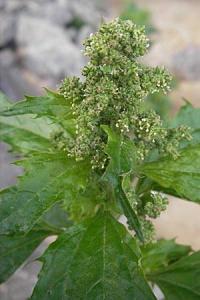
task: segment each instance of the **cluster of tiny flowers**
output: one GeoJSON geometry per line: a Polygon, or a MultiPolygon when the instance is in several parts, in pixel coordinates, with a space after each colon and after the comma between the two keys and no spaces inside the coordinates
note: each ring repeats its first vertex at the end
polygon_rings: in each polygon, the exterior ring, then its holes
{"type": "Polygon", "coordinates": [[[135,142],[138,146],[138,156],[140,160],[143,160],[147,155],[151,149],[156,148],[154,147],[159,148],[160,143],[162,145],[167,135],[167,129],[166,129],[162,126],[162,122],[159,115],[157,115],[154,111],[150,111],[147,113],[138,114],[134,119],[133,125],[134,127],[135,142]]]}
{"type": "MultiPolygon", "coordinates": [[[[97,33],[89,37],[85,42],[85,55],[89,57],[89,62],[83,69],[82,74],[85,78],[83,82],[76,78],[66,78],[61,85],[59,91],[70,105],[76,124],[74,139],[67,142],[63,133],[56,133],[54,137],[55,146],[66,151],[69,157],[73,157],[78,161],[89,157],[93,169],[103,172],[107,164],[108,159],[104,151],[107,140],[107,136],[101,128],[101,125],[108,125],[123,138],[129,138],[135,143],[137,151],[138,162],[142,162],[147,157],[151,151],[155,149],[162,154],[169,154],[176,158],[180,155],[178,150],[181,140],[190,139],[190,133],[188,128],[184,126],[176,128],[165,128],[160,117],[153,111],[145,111],[144,106],[144,102],[147,95],[159,92],[168,93],[171,77],[164,68],[153,68],[145,66],[139,62],[138,58],[146,53],[149,45],[149,42],[145,35],[145,31],[143,27],[138,27],[130,21],[124,21],[117,19],[112,22],[107,24],[103,24],[97,33]]],[[[143,207],[133,191],[128,191],[127,196],[133,208],[137,213],[146,234],[145,240],[150,240],[154,234],[153,226],[148,217],[155,218],[166,208],[167,202],[166,198],[162,195],[158,193],[152,193],[149,201],[143,207]]]]}
{"type": "Polygon", "coordinates": [[[117,19],[112,22],[107,24],[103,24],[97,33],[89,37],[85,42],[85,55],[89,56],[90,60],[88,64],[84,68],[82,73],[85,77],[84,84],[75,78],[64,80],[60,88],[60,93],[64,96],[67,101],[71,101],[73,113],[76,118],[76,139],[73,146],[67,151],[78,160],[90,155],[94,167],[99,167],[103,169],[106,160],[103,151],[106,140],[106,136],[100,128],[101,124],[109,125],[121,134],[125,136],[134,135],[137,143],[144,148],[143,155],[145,157],[151,144],[157,139],[165,136],[161,121],[158,116],[152,113],[146,116],[142,115],[142,103],[148,94],[160,91],[167,92],[169,88],[170,75],[162,68],[153,68],[147,67],[138,62],[137,58],[145,54],[147,51],[149,44],[148,40],[145,35],[145,31],[143,27],[138,27],[130,21],[122,21],[117,19]]]}
{"type": "Polygon", "coordinates": [[[153,242],[151,241],[155,240],[155,230],[154,226],[150,220],[148,220],[144,217],[140,217],[140,221],[141,227],[143,234],[144,242],[146,243],[153,242]]]}
{"type": "Polygon", "coordinates": [[[66,136],[65,138],[65,134],[64,131],[60,130],[56,131],[53,131],[51,134],[50,138],[52,143],[55,148],[61,151],[67,151],[67,146],[68,142],[66,136]]]}
{"type": "Polygon", "coordinates": [[[188,127],[183,125],[176,128],[168,129],[166,139],[160,146],[162,152],[164,153],[168,153],[172,155],[175,160],[179,155],[179,150],[178,152],[179,146],[181,141],[186,140],[191,140],[192,138],[191,133],[191,129],[188,127]]]}
{"type": "Polygon", "coordinates": [[[146,202],[143,208],[140,207],[139,212],[138,210],[140,222],[142,227],[142,230],[144,235],[144,239],[145,243],[147,243],[154,240],[155,238],[155,229],[153,223],[147,217],[152,218],[154,219],[160,216],[161,212],[165,211],[168,205],[168,200],[166,196],[160,193],[155,191],[151,191],[150,194],[150,201],[146,202]]]}
{"type": "Polygon", "coordinates": [[[78,103],[82,100],[83,96],[83,84],[80,80],[80,79],[76,77],[71,77],[73,78],[66,78],[62,81],[60,86],[59,91],[64,97],[68,101],[71,103],[73,109],[73,107],[74,103],[78,103]]]}
{"type": "MultiPolygon", "coordinates": [[[[137,215],[138,215],[144,236],[144,242],[147,243],[150,241],[154,240],[155,236],[155,231],[154,226],[151,221],[151,220],[160,216],[161,212],[165,211],[167,207],[168,203],[168,199],[167,198],[164,194],[154,191],[149,192],[149,193],[145,198],[137,196],[134,188],[131,183],[131,186],[126,188],[125,192],[131,206],[134,210],[137,215]]],[[[132,229],[129,223],[128,225],[129,229],[132,230],[133,228],[132,229]]]]}
{"type": "Polygon", "coordinates": [[[144,210],[145,214],[151,218],[156,218],[160,216],[161,212],[166,210],[168,204],[168,200],[166,196],[158,192],[152,191],[151,192],[151,201],[147,202],[144,207],[144,210]]]}
{"type": "Polygon", "coordinates": [[[134,211],[137,211],[138,204],[138,200],[136,195],[135,193],[135,189],[132,187],[128,188],[130,189],[126,189],[126,196],[128,199],[130,204],[134,211]]]}
{"type": "MultiPolygon", "coordinates": [[[[144,242],[147,243],[155,239],[155,230],[154,226],[151,221],[151,220],[160,216],[161,212],[165,211],[168,205],[168,201],[167,197],[163,194],[159,192],[155,191],[152,191],[148,192],[144,197],[143,195],[140,197],[136,194],[134,185],[132,181],[129,181],[131,182],[125,184],[124,189],[127,198],[132,208],[137,215],[141,225],[143,234],[144,242]]],[[[127,220],[127,223],[129,230],[133,230],[134,228],[133,229],[127,220]]]]}

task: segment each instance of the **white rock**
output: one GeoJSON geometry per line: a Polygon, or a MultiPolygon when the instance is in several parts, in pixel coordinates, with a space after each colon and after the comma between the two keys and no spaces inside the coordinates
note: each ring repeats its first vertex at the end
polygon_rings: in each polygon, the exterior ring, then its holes
{"type": "Polygon", "coordinates": [[[48,76],[50,73],[52,77],[61,78],[66,75],[71,74],[76,75],[80,73],[80,68],[84,63],[84,59],[79,50],[70,40],[67,36],[65,31],[62,28],[51,23],[46,20],[37,17],[29,17],[24,15],[20,17],[17,29],[17,34],[16,38],[20,53],[23,65],[30,69],[34,72],[41,76],[48,76]]]}
{"type": "Polygon", "coordinates": [[[5,2],[4,7],[5,11],[10,12],[14,12],[22,10],[22,8],[24,8],[27,2],[27,0],[5,0],[7,1],[3,1],[5,2]]]}
{"type": "Polygon", "coordinates": [[[28,13],[35,16],[45,18],[51,21],[52,22],[60,25],[64,25],[70,22],[73,18],[73,16],[71,10],[71,5],[70,0],[66,0],[44,1],[41,4],[41,1],[35,0],[37,1],[33,1],[27,2],[26,8],[28,13]]]}
{"type": "Polygon", "coordinates": [[[71,2],[71,6],[72,14],[76,17],[78,17],[85,22],[85,23],[94,26],[95,28],[98,23],[99,25],[100,19],[104,17],[104,13],[102,9],[100,4],[98,8],[98,1],[82,0],[74,0],[72,1],[71,2]]]}
{"type": "Polygon", "coordinates": [[[6,0],[0,0],[0,8],[1,10],[5,8],[6,2],[6,0]]]}
{"type": "Polygon", "coordinates": [[[2,13],[0,13],[0,47],[4,46],[7,43],[14,38],[15,32],[15,25],[14,27],[15,20],[12,15],[6,15],[2,13]]]}

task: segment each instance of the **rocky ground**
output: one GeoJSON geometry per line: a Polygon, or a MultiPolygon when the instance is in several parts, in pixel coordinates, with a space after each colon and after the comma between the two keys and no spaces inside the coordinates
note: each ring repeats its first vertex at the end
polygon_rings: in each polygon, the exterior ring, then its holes
{"type": "Polygon", "coordinates": [[[60,79],[68,75],[79,75],[81,66],[85,64],[85,59],[80,51],[84,38],[96,30],[101,18],[107,18],[109,14],[109,9],[106,1],[74,0],[73,1],[67,0],[0,0],[0,87],[7,92],[8,95],[14,98],[20,98],[27,92],[36,92],[41,93],[41,88],[43,85],[55,88],[60,79]]]}
{"type": "MultiPolygon", "coordinates": [[[[0,87],[13,99],[21,98],[24,93],[40,94],[43,86],[48,86],[55,88],[60,79],[67,75],[80,74],[80,69],[85,61],[80,51],[82,41],[88,33],[95,31],[102,17],[106,18],[110,16],[111,12],[108,8],[108,1],[71,0],[28,0],[0,0],[0,87]]],[[[153,65],[165,65],[181,80],[178,87],[172,94],[174,113],[182,102],[182,96],[188,99],[196,106],[200,106],[200,44],[199,19],[200,4],[199,0],[136,0],[139,6],[146,8],[152,13],[152,22],[157,30],[153,37],[154,42],[150,52],[145,58],[146,63],[153,65]]],[[[192,245],[194,249],[200,249],[200,224],[199,219],[200,209],[198,205],[181,200],[173,198],[167,210],[155,223],[157,229],[158,237],[172,238],[177,237],[178,242],[192,245]]],[[[0,300],[26,300],[30,294],[37,278],[37,274],[40,268],[40,263],[32,263],[33,255],[24,266],[9,279],[7,283],[0,287],[0,300]]],[[[5,145],[0,145],[0,188],[13,183],[20,172],[20,169],[8,164],[12,157],[7,154],[5,145]]],[[[48,239],[33,256],[44,249],[49,242],[48,239]]],[[[112,0],[112,4],[119,5],[120,0],[112,0]]]]}

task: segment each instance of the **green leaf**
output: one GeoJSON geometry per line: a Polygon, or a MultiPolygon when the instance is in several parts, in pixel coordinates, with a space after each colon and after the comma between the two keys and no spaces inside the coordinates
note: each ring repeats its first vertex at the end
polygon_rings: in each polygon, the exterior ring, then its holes
{"type": "Polygon", "coordinates": [[[181,107],[179,111],[175,117],[170,125],[172,127],[177,127],[183,125],[185,125],[191,128],[192,132],[191,131],[192,139],[191,141],[185,141],[181,143],[181,146],[184,147],[194,144],[199,144],[200,142],[200,108],[194,108],[190,102],[189,104],[188,100],[185,105],[181,107]]]}
{"type": "Polygon", "coordinates": [[[32,230],[26,234],[4,235],[0,235],[0,271],[1,269],[0,278],[0,283],[6,281],[24,262],[32,253],[39,244],[47,237],[51,235],[56,235],[61,233],[67,228],[72,225],[68,218],[67,214],[61,207],[60,203],[56,203],[42,218],[38,224],[36,224],[32,230]]]}
{"type": "Polygon", "coordinates": [[[171,102],[169,96],[164,94],[160,92],[160,93],[149,94],[146,98],[145,105],[147,108],[148,109],[153,109],[156,113],[160,115],[163,120],[166,121],[168,120],[171,108],[171,102]]]}
{"type": "Polygon", "coordinates": [[[145,174],[149,178],[155,182],[159,184],[159,186],[163,188],[163,191],[167,191],[181,198],[196,202],[200,202],[200,144],[185,148],[180,152],[180,156],[175,160],[170,157],[167,157],[154,162],[144,164],[141,168],[141,173],[145,174]]]}
{"type": "Polygon", "coordinates": [[[129,139],[125,139],[121,136],[112,130],[109,126],[103,125],[101,127],[106,133],[108,137],[107,145],[106,146],[105,151],[109,156],[111,159],[109,164],[106,170],[106,175],[114,185],[117,184],[117,180],[118,179],[114,180],[112,174],[116,174],[118,176],[128,173],[136,169],[136,148],[133,142],[129,139]]]}
{"type": "Polygon", "coordinates": [[[156,272],[172,263],[173,263],[178,260],[182,257],[188,255],[191,251],[191,247],[182,245],[176,244],[174,240],[160,240],[156,242],[144,245],[141,249],[142,254],[141,265],[142,263],[142,268],[146,276],[148,277],[148,275],[156,272]]]}
{"type": "Polygon", "coordinates": [[[189,249],[185,246],[168,244],[168,240],[158,245],[153,246],[153,245],[150,246],[149,251],[146,248],[145,253],[144,262],[146,266],[144,267],[146,268],[150,261],[155,261],[156,268],[152,267],[152,263],[150,264],[150,268],[146,274],[148,279],[152,282],[158,285],[164,294],[166,300],[196,300],[200,299],[200,251],[189,255],[189,249]],[[145,257],[148,257],[146,263],[145,261],[145,257]],[[163,263],[161,263],[161,259],[163,256],[163,263]]]}
{"type": "Polygon", "coordinates": [[[0,115],[3,116],[11,116],[27,114],[33,114],[37,117],[45,116],[54,118],[59,119],[71,118],[72,116],[70,108],[70,103],[67,103],[63,96],[57,93],[47,90],[46,89],[46,94],[43,96],[26,96],[25,100],[16,103],[12,105],[8,105],[6,108],[4,104],[4,106],[2,111],[0,111],[0,115]]]}
{"type": "Polygon", "coordinates": [[[58,126],[52,123],[52,121],[46,117],[44,117],[37,119],[30,114],[17,116],[16,114],[12,114],[14,115],[7,117],[9,116],[3,117],[1,114],[1,112],[6,110],[6,108],[8,109],[18,104],[13,105],[5,95],[0,92],[0,110],[1,108],[0,117],[0,123],[18,128],[19,129],[23,129],[31,132],[41,136],[45,138],[49,138],[52,130],[58,128],[58,126]]]}
{"type": "Polygon", "coordinates": [[[194,108],[190,102],[189,104],[188,100],[185,105],[181,107],[179,111],[173,120],[171,125],[174,127],[177,127],[181,125],[186,125],[190,127],[195,129],[199,129],[200,127],[200,108],[194,108]]]}
{"type": "Polygon", "coordinates": [[[86,183],[88,178],[90,167],[88,162],[75,162],[74,160],[66,158],[66,153],[54,153],[52,154],[46,154],[38,155],[23,161],[21,163],[26,170],[26,172],[19,182],[18,187],[12,187],[0,192],[0,234],[9,234],[15,232],[28,232],[47,210],[49,210],[55,203],[64,199],[70,203],[80,190],[84,189],[86,183]]]}
{"type": "Polygon", "coordinates": [[[69,213],[70,216],[72,220],[76,222],[80,222],[84,219],[94,216],[100,208],[105,206],[108,208],[112,208],[113,210],[114,203],[111,201],[105,201],[105,194],[98,184],[97,180],[94,176],[94,174],[92,174],[92,180],[89,180],[88,183],[84,189],[75,195],[74,196],[73,201],[69,202],[69,200],[64,201],[64,205],[69,213]]]}
{"type": "Polygon", "coordinates": [[[8,107],[12,105],[8,98],[5,94],[0,91],[0,107],[1,111],[8,108],[8,107]]]}
{"type": "Polygon", "coordinates": [[[45,138],[44,138],[29,131],[21,129],[19,129],[13,126],[2,124],[0,122],[0,140],[3,141],[12,146],[12,150],[26,154],[30,153],[32,151],[41,153],[42,152],[49,152],[52,147],[51,143],[45,138]]]}
{"type": "Polygon", "coordinates": [[[69,217],[66,211],[63,207],[63,203],[62,201],[60,202],[56,202],[56,204],[42,216],[42,218],[37,226],[37,230],[44,230],[50,231],[54,234],[57,234],[61,232],[67,228],[72,225],[72,221],[69,220],[69,217]]]}
{"type": "Polygon", "coordinates": [[[134,22],[135,24],[144,26],[145,24],[145,28],[146,34],[150,34],[154,32],[155,30],[155,29],[151,23],[151,19],[150,12],[147,10],[146,10],[139,8],[138,7],[136,4],[131,1],[125,1],[127,2],[123,3],[123,9],[121,14],[120,15],[120,19],[125,20],[130,20],[134,22]]]}
{"type": "MultiPolygon", "coordinates": [[[[31,115],[21,115],[19,116],[14,116],[4,117],[0,116],[0,140],[5,142],[11,145],[13,150],[26,154],[31,151],[46,152],[50,149],[51,145],[48,140],[52,131],[58,130],[60,127],[47,118],[45,117],[36,119],[31,115]]],[[[0,108],[2,109],[6,107],[10,107],[11,105],[7,98],[0,92],[0,108]]]]}
{"type": "Polygon", "coordinates": [[[122,208],[125,216],[127,217],[128,223],[131,229],[134,229],[139,239],[143,242],[144,240],[143,234],[142,232],[140,223],[137,215],[132,208],[122,188],[121,189],[121,185],[119,185],[117,192],[118,198],[122,208]]]}
{"type": "Polygon", "coordinates": [[[121,136],[114,132],[112,129],[105,125],[103,125],[102,128],[108,135],[108,139],[107,144],[105,149],[105,153],[110,157],[109,163],[103,176],[103,180],[109,183],[114,194],[116,198],[119,202],[131,228],[134,229],[140,240],[143,241],[143,236],[140,225],[139,220],[136,214],[132,208],[123,190],[121,180],[122,182],[122,175],[132,172],[136,170],[136,149],[134,143],[130,140],[123,140],[121,136]]]}
{"type": "Polygon", "coordinates": [[[6,281],[12,273],[14,273],[22,264],[32,253],[39,244],[48,236],[48,232],[44,231],[31,231],[25,235],[0,235],[0,271],[1,269],[0,276],[0,283],[6,281]]]}
{"type": "Polygon", "coordinates": [[[91,300],[99,299],[126,300],[142,299],[147,300],[155,299],[138,266],[138,259],[135,253],[137,250],[127,244],[125,240],[127,235],[126,229],[120,224],[107,212],[101,212],[86,224],[77,225],[71,228],[60,236],[49,248],[42,257],[44,264],[39,276],[39,280],[31,298],[33,300],[43,299],[54,300],[61,299],[80,300],[84,299],[91,300]]]}

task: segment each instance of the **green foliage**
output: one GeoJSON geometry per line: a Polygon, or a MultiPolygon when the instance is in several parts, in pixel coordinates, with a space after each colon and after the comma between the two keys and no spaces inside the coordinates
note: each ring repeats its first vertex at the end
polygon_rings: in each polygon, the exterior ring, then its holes
{"type": "Polygon", "coordinates": [[[158,114],[159,114],[162,119],[166,121],[168,120],[171,108],[172,107],[170,98],[169,97],[169,96],[162,93],[154,93],[156,94],[151,94],[147,96],[146,100],[146,104],[147,108],[151,108],[158,114]]]}
{"type": "Polygon", "coordinates": [[[191,132],[192,140],[188,142],[189,141],[182,141],[181,143],[181,147],[185,147],[192,144],[199,144],[200,142],[200,108],[194,108],[190,102],[186,101],[185,105],[183,105],[170,125],[172,127],[177,127],[181,125],[189,126],[191,128],[191,132]]]}
{"type": "Polygon", "coordinates": [[[70,107],[66,102],[62,96],[53,92],[46,90],[46,95],[44,96],[35,97],[31,96],[26,96],[26,99],[11,106],[9,105],[2,115],[5,116],[19,115],[28,114],[33,114],[37,116],[35,117],[47,116],[54,119],[61,119],[69,118],[70,116],[70,107]]]}
{"type": "Polygon", "coordinates": [[[127,233],[124,227],[120,224],[107,212],[100,212],[97,216],[90,220],[85,224],[80,224],[71,228],[60,236],[55,243],[51,245],[47,251],[40,259],[45,264],[40,275],[39,281],[31,299],[70,299],[74,300],[79,299],[111,299],[115,300],[122,299],[155,299],[147,283],[144,279],[141,271],[138,265],[138,258],[135,253],[135,245],[130,245],[126,242],[126,238],[127,233]]]}
{"type": "Polygon", "coordinates": [[[180,245],[176,244],[174,240],[160,240],[155,243],[151,243],[147,244],[142,247],[141,248],[142,254],[141,263],[144,271],[147,277],[150,277],[152,273],[153,274],[173,263],[174,263],[183,257],[188,255],[192,250],[189,246],[180,245]]]}
{"type": "Polygon", "coordinates": [[[174,194],[181,198],[185,198],[191,201],[198,202],[200,201],[200,183],[199,185],[200,177],[200,144],[194,146],[188,147],[180,151],[179,158],[174,161],[167,157],[156,161],[155,162],[147,163],[142,166],[142,172],[149,178],[156,182],[165,189],[170,191],[170,194],[174,194]]]}
{"type": "Polygon", "coordinates": [[[145,25],[145,30],[146,34],[150,34],[154,32],[155,30],[154,26],[151,23],[151,16],[149,11],[144,9],[139,8],[133,1],[128,0],[124,0],[125,3],[124,3],[120,17],[123,20],[130,20],[136,24],[142,26],[140,25],[145,25]]]}
{"type": "Polygon", "coordinates": [[[147,278],[152,282],[157,284],[164,293],[165,299],[170,300],[182,300],[187,299],[198,300],[200,296],[200,255],[200,251],[194,253],[190,253],[189,247],[177,245],[172,241],[161,241],[155,245],[151,245],[144,249],[142,258],[144,267],[148,267],[147,273],[147,278]],[[155,263],[154,265],[152,261],[155,263]]]}
{"type": "Polygon", "coordinates": [[[25,235],[1,235],[0,246],[0,268],[1,266],[0,283],[1,283],[8,279],[9,276],[16,271],[16,270],[32,253],[35,248],[41,243],[44,238],[48,236],[49,232],[41,231],[32,231],[25,235]]]}
{"type": "Polygon", "coordinates": [[[66,206],[70,206],[73,199],[77,197],[77,193],[85,189],[88,178],[88,172],[89,166],[84,162],[79,163],[67,158],[62,154],[58,153],[54,154],[35,155],[27,160],[21,161],[20,163],[26,170],[26,172],[19,182],[17,187],[8,188],[0,192],[0,226],[0,234],[9,234],[15,232],[28,232],[43,214],[48,210],[58,201],[62,200],[66,202],[66,206]]]}
{"type": "Polygon", "coordinates": [[[44,214],[43,218],[32,228],[32,230],[25,234],[21,233],[4,235],[1,235],[0,242],[0,268],[1,272],[0,277],[0,283],[4,282],[10,275],[16,271],[32,253],[37,246],[47,237],[51,235],[60,234],[66,228],[71,225],[67,218],[67,214],[63,211],[59,204],[54,205],[48,213],[44,214]]]}
{"type": "MultiPolygon", "coordinates": [[[[120,19],[125,20],[129,20],[140,26],[145,26],[145,33],[149,36],[150,42],[150,46],[155,42],[153,38],[152,37],[152,33],[156,32],[157,31],[153,25],[152,24],[151,15],[150,11],[147,10],[139,7],[131,0],[123,0],[122,3],[122,10],[120,14],[120,19]]],[[[160,115],[163,120],[168,120],[170,112],[172,105],[171,100],[169,96],[162,92],[158,92],[151,94],[147,95],[145,104],[148,108],[152,108],[156,113],[160,115]]],[[[171,83],[171,88],[175,88],[177,84],[177,83],[174,77],[171,83]]]]}
{"type": "Polygon", "coordinates": [[[90,60],[83,70],[84,81],[74,77],[64,79],[57,92],[46,90],[45,96],[29,97],[13,105],[1,93],[0,98],[0,139],[10,145],[10,149],[22,158],[15,163],[24,168],[24,174],[18,178],[18,184],[0,191],[0,255],[1,281],[6,280],[26,259],[45,237],[56,234],[58,238],[48,249],[40,259],[43,265],[32,299],[58,300],[63,299],[129,299],[150,300],[155,298],[147,281],[158,284],[168,299],[183,299],[183,284],[185,288],[187,299],[192,300],[199,296],[199,282],[195,285],[190,279],[198,274],[199,255],[186,246],[176,245],[174,241],[155,241],[155,232],[151,219],[156,218],[166,209],[168,201],[165,193],[185,198],[191,201],[199,202],[200,187],[199,168],[200,155],[198,111],[189,104],[183,107],[172,122],[163,122],[161,118],[153,109],[146,106],[146,96],[156,93],[169,91],[170,76],[164,68],[151,68],[143,65],[137,58],[147,53],[148,43],[143,28],[138,27],[131,22],[118,20],[102,25],[98,33],[89,37],[85,43],[85,53],[90,60]],[[118,220],[121,215],[126,215],[127,224],[121,225],[118,220]]]}

